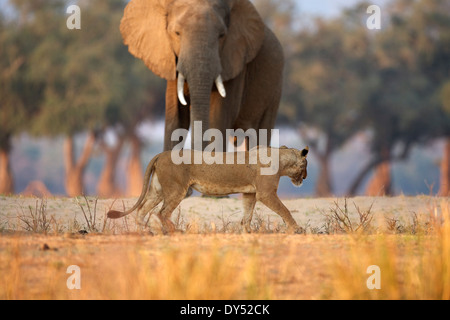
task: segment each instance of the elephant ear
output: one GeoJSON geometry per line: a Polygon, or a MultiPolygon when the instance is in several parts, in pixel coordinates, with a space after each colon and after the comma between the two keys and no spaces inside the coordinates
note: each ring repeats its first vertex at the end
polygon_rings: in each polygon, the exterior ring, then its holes
{"type": "Polygon", "coordinates": [[[224,81],[234,78],[243,70],[244,66],[255,58],[259,51],[263,43],[265,36],[265,25],[262,19],[256,9],[250,1],[246,0],[229,0],[230,12],[230,18],[228,31],[226,36],[221,54],[222,70],[222,77],[224,81]]]}
{"type": "Polygon", "coordinates": [[[175,57],[168,38],[166,30],[166,0],[133,0],[126,6],[120,26],[120,30],[125,43],[129,48],[129,52],[139,59],[143,60],[147,67],[157,75],[168,80],[176,80],[176,68],[175,57]]]}

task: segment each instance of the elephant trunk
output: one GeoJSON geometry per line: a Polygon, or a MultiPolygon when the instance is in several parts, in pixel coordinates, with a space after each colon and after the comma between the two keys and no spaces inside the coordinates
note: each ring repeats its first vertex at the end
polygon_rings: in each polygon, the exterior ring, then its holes
{"type": "Polygon", "coordinates": [[[203,149],[207,146],[203,142],[203,134],[209,127],[210,104],[211,90],[213,81],[209,79],[209,75],[196,74],[188,77],[188,81],[190,96],[191,108],[190,113],[191,143],[191,149],[203,149]]]}
{"type": "Polygon", "coordinates": [[[203,141],[203,134],[209,127],[210,103],[212,89],[214,83],[222,97],[226,97],[226,93],[220,73],[221,69],[220,59],[218,53],[218,49],[211,48],[209,44],[204,43],[199,45],[194,45],[195,48],[202,48],[202,50],[189,50],[187,55],[180,54],[177,67],[178,75],[177,89],[178,97],[182,105],[188,105],[183,93],[185,80],[188,84],[190,100],[190,109],[191,146],[192,149],[203,149],[207,146],[203,141]]]}

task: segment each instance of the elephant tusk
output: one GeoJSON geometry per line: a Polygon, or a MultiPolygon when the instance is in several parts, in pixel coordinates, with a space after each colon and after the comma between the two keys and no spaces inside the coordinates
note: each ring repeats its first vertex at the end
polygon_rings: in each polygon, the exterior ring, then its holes
{"type": "Polygon", "coordinates": [[[187,104],[187,103],[184,96],[184,88],[185,78],[182,73],[179,73],[178,76],[177,88],[178,98],[182,105],[186,106],[187,104]]]}
{"type": "Polygon", "coordinates": [[[220,75],[216,78],[215,82],[217,89],[220,94],[224,99],[226,96],[226,92],[221,75],[220,75]]]}

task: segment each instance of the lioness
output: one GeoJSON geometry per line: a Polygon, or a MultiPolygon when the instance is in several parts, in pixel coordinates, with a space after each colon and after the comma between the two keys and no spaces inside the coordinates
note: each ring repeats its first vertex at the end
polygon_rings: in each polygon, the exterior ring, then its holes
{"type": "MultiPolygon", "coordinates": [[[[171,151],[167,151],[157,155],[152,159],[147,167],[144,178],[144,183],[141,195],[135,205],[130,209],[124,212],[112,210],[108,212],[107,216],[112,219],[120,218],[138,209],[139,224],[144,225],[144,217],[163,200],[163,204],[158,214],[165,231],[173,232],[175,228],[174,224],[170,221],[171,214],[184,198],[190,186],[203,194],[214,195],[225,195],[235,193],[243,193],[243,206],[244,216],[241,223],[245,228],[247,232],[251,232],[250,225],[255,204],[257,199],[282,217],[288,227],[288,232],[294,232],[300,229],[289,211],[280,200],[277,195],[279,180],[281,176],[289,176],[295,186],[300,186],[307,175],[307,162],[308,146],[301,151],[283,146],[277,150],[279,155],[278,170],[274,175],[261,175],[261,169],[270,166],[260,161],[259,152],[263,151],[267,154],[274,152],[274,148],[266,147],[257,147],[243,153],[220,153],[213,156],[223,156],[223,164],[208,164],[203,160],[202,164],[174,164],[171,157],[171,151]],[[234,161],[234,164],[227,164],[227,155],[236,160],[239,156],[245,156],[245,164],[237,164],[242,162],[234,161]],[[150,175],[154,176],[150,183],[150,175]]],[[[194,159],[194,154],[201,151],[182,150],[194,159]]]]}

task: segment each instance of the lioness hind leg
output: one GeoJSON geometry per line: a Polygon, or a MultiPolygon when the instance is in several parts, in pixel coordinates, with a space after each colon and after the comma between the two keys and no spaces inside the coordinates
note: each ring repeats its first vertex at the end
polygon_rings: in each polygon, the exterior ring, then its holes
{"type": "Polygon", "coordinates": [[[241,225],[245,228],[246,232],[250,233],[251,232],[251,228],[250,227],[254,209],[256,201],[256,195],[253,193],[244,193],[243,196],[243,206],[244,216],[241,222],[241,225]]]}
{"type": "Polygon", "coordinates": [[[177,190],[172,190],[173,194],[168,197],[164,199],[164,203],[158,215],[163,227],[163,233],[173,233],[176,229],[175,225],[170,219],[173,212],[185,197],[187,189],[180,192],[177,190]]]}
{"type": "MultiPolygon", "coordinates": [[[[140,227],[144,227],[146,226],[145,217],[149,212],[151,216],[151,212],[162,200],[162,197],[158,194],[155,193],[151,193],[144,201],[144,202],[138,210],[137,212],[138,218],[138,223],[140,227]]],[[[147,222],[150,218],[150,215],[148,219],[147,222]]]]}
{"type": "MultiPolygon", "coordinates": [[[[137,213],[138,215],[138,223],[141,227],[145,227],[146,225],[144,219],[149,212],[151,216],[151,211],[163,200],[162,193],[161,194],[162,189],[156,174],[154,174],[150,187],[146,194],[144,201],[138,209],[137,213]]],[[[150,220],[150,215],[149,218],[150,220]]]]}
{"type": "Polygon", "coordinates": [[[161,222],[162,226],[162,230],[164,234],[170,234],[175,232],[176,230],[175,224],[169,219],[165,218],[162,213],[158,213],[158,216],[161,222]]]}
{"type": "Polygon", "coordinates": [[[278,197],[276,193],[267,193],[265,194],[257,194],[257,199],[260,201],[270,209],[282,217],[282,218],[288,227],[288,232],[292,233],[299,232],[301,229],[293,218],[290,212],[281,201],[278,197]]]}

